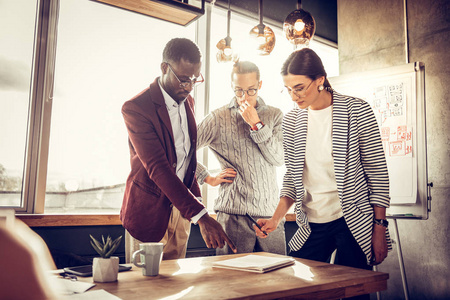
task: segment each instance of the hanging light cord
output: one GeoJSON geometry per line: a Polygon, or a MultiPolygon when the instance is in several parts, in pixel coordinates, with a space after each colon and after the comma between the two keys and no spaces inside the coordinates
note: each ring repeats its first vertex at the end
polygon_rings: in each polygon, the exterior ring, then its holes
{"type": "Polygon", "coordinates": [[[405,54],[406,62],[408,65],[409,61],[409,50],[408,31],[408,25],[407,6],[407,0],[404,0],[403,2],[404,14],[404,30],[405,48],[405,54]]]}
{"type": "Polygon", "coordinates": [[[298,0],[297,5],[297,10],[301,10],[301,5],[302,7],[301,3],[301,0],[298,0]]]}
{"type": "Polygon", "coordinates": [[[227,37],[231,36],[230,35],[230,21],[231,15],[230,4],[230,0],[228,0],[228,5],[227,20],[227,37]]]}
{"type": "Polygon", "coordinates": [[[259,18],[260,24],[263,24],[263,0],[259,0],[259,18]]]}

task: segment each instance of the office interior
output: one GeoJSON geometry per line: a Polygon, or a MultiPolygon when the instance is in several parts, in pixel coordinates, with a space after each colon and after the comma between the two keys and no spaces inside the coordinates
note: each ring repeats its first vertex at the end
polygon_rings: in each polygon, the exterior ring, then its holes
{"type": "MultiPolygon", "coordinates": [[[[301,5],[316,18],[316,35],[313,40],[318,48],[327,47],[337,50],[337,75],[342,75],[402,65],[413,62],[422,62],[425,66],[426,132],[428,182],[432,182],[430,208],[427,219],[397,219],[408,290],[410,299],[450,299],[450,256],[448,235],[450,208],[444,203],[450,196],[449,101],[445,91],[449,83],[450,40],[449,0],[360,0],[304,0],[301,5]]],[[[17,58],[14,53],[21,48],[0,52],[0,91],[3,98],[18,89],[32,100],[25,105],[27,113],[18,126],[9,126],[8,122],[17,123],[8,112],[0,123],[5,134],[0,134],[2,145],[8,145],[8,138],[23,136],[22,162],[23,168],[7,180],[20,182],[20,190],[9,194],[6,180],[2,184],[2,196],[9,199],[19,195],[20,201],[16,208],[17,216],[27,224],[45,240],[53,255],[56,264],[86,264],[95,254],[88,242],[89,234],[118,236],[124,233],[115,207],[103,213],[73,214],[70,209],[60,212],[53,211],[45,204],[58,202],[57,183],[52,191],[47,188],[52,180],[48,175],[47,165],[52,163],[51,152],[52,139],[60,138],[65,144],[73,136],[84,134],[76,131],[54,131],[51,122],[70,122],[77,111],[68,111],[52,118],[52,105],[55,110],[58,104],[51,102],[65,95],[59,88],[70,76],[58,81],[58,70],[66,70],[60,66],[70,61],[70,56],[64,57],[64,53],[54,59],[58,43],[72,44],[76,50],[78,39],[68,40],[69,36],[58,36],[58,25],[66,22],[83,23],[83,20],[70,20],[70,14],[57,14],[66,0],[36,0],[34,14],[26,14],[36,25],[34,34],[39,42],[31,46],[30,59],[35,62],[27,74],[23,69],[14,70],[17,58]]],[[[215,44],[226,35],[210,35],[218,27],[226,33],[226,9],[229,1],[205,1],[205,13],[186,26],[163,21],[156,27],[145,30],[146,38],[137,33],[135,39],[161,50],[166,41],[159,43],[151,31],[164,32],[164,24],[168,24],[182,35],[197,41],[207,62],[215,57],[215,44]],[[216,11],[221,23],[215,24],[211,14],[216,11]]],[[[398,244],[394,243],[394,249],[376,270],[389,273],[388,290],[381,292],[382,299],[405,299],[404,288],[398,258],[398,244]]],[[[296,8],[297,1],[264,0],[264,22],[281,33],[282,22],[289,12],[296,8]]],[[[231,2],[232,21],[258,25],[258,1],[235,1],[231,2]]],[[[110,84],[133,85],[134,76],[125,64],[116,64],[115,58],[105,46],[104,53],[92,52],[91,61],[100,60],[102,54],[110,63],[110,68],[104,68],[102,72],[117,73],[120,82],[110,84]]],[[[120,54],[128,58],[128,64],[139,64],[156,69],[161,59],[127,46],[124,40],[120,54]],[[154,60],[148,65],[145,60],[154,60]]],[[[108,87],[98,78],[77,86],[78,93],[71,100],[83,102],[83,115],[77,115],[77,122],[86,123],[97,117],[82,100],[84,92],[97,86],[108,87]]],[[[197,118],[202,118],[213,106],[214,91],[207,84],[195,91],[197,118]]],[[[188,256],[214,255],[213,251],[205,247],[197,226],[193,225],[188,246],[188,256]]],[[[123,193],[123,184],[111,183],[109,190],[86,189],[84,201],[98,202],[110,193],[123,193]]],[[[82,0],[90,3],[100,10],[106,9],[138,19],[136,27],[150,17],[88,0],[82,0]]],[[[22,32],[3,27],[2,47],[8,45],[8,38],[21,40],[22,32]]],[[[88,78],[96,64],[88,66],[76,61],[70,63],[74,73],[83,71],[88,78]]],[[[296,229],[295,218],[292,214],[287,217],[286,230],[287,241],[296,229]]],[[[5,162],[0,155],[0,176],[8,174],[7,161],[9,153],[3,150],[5,162]]],[[[112,152],[118,147],[127,147],[126,137],[120,146],[105,142],[101,151],[112,152]]],[[[68,181],[65,186],[67,200],[73,198],[76,183],[68,181]]],[[[202,70],[207,81],[218,75],[204,63],[202,70]]],[[[142,84],[122,96],[122,103],[144,88],[142,84]]],[[[95,151],[88,146],[78,149],[78,156],[88,156],[95,151]]],[[[121,118],[119,111],[105,106],[104,110],[111,114],[111,118],[121,118]]],[[[212,158],[207,152],[201,152],[198,159],[207,162],[212,158]]],[[[101,40],[101,36],[94,36],[97,31],[87,28],[85,34],[101,40]]],[[[123,263],[125,250],[123,243],[117,252],[123,263]]],[[[139,81],[151,83],[155,77],[147,75],[139,81]]],[[[108,173],[116,173],[113,160],[104,166],[112,166],[108,173]]],[[[213,198],[214,191],[203,187],[203,192],[213,198]]],[[[10,45],[22,45],[29,47],[30,41],[21,41],[10,45]]],[[[17,10],[9,18],[24,18],[17,10]]],[[[58,157],[56,162],[65,166],[64,156],[58,157]]],[[[121,25],[98,23],[100,27],[121,25]]],[[[277,41],[276,47],[287,45],[277,41]]],[[[4,106],[13,110],[18,107],[4,106]]],[[[75,74],[73,85],[77,85],[75,74]]]]}

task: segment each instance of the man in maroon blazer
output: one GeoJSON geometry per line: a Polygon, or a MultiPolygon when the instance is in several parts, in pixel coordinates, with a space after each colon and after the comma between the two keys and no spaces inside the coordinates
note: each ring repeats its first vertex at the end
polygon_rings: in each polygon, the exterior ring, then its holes
{"type": "Polygon", "coordinates": [[[218,223],[210,217],[201,201],[200,189],[195,179],[196,161],[196,124],[193,110],[194,102],[190,94],[196,84],[203,82],[203,78],[200,72],[201,64],[201,54],[197,45],[188,39],[176,38],[168,42],[163,52],[162,73],[149,87],[123,105],[122,112],[128,132],[130,153],[131,171],[128,177],[120,217],[124,227],[132,237],[128,242],[127,248],[134,250],[140,242],[164,242],[164,259],[173,259],[185,257],[191,221],[199,224],[202,236],[208,248],[223,247],[226,243],[235,250],[235,247],[218,223]]]}

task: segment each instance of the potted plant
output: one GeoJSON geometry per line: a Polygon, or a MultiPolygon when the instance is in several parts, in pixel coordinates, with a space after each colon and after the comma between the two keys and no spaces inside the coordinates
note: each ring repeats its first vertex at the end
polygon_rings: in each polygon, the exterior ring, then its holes
{"type": "Polygon", "coordinates": [[[101,242],[96,239],[90,234],[91,241],[90,242],[94,250],[102,257],[95,257],[93,261],[93,278],[94,282],[109,282],[116,281],[118,276],[119,262],[119,258],[116,256],[111,256],[116,250],[121,242],[122,236],[120,236],[113,241],[109,235],[106,239],[102,236],[101,242]]]}

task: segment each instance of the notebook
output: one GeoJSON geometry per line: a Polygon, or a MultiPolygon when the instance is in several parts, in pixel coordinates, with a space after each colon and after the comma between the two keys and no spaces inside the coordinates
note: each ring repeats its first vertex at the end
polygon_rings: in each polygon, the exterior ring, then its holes
{"type": "Polygon", "coordinates": [[[296,261],[291,257],[274,257],[255,255],[251,254],[245,256],[214,262],[212,265],[213,267],[230,269],[261,273],[267,272],[287,266],[293,265],[296,261]]]}

